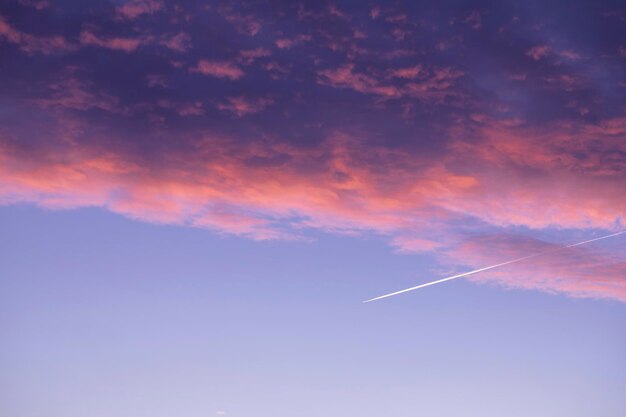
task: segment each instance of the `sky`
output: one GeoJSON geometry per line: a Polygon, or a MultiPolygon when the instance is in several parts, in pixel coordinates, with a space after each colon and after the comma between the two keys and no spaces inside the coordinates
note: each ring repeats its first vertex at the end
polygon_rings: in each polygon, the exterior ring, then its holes
{"type": "Polygon", "coordinates": [[[559,251],[564,246],[626,230],[626,9],[619,1],[265,2],[122,0],[7,0],[0,5],[0,334],[0,415],[10,417],[333,416],[625,416],[626,402],[620,389],[626,382],[626,234],[559,251]],[[371,303],[364,300],[445,277],[543,252],[542,256],[371,303]]]}

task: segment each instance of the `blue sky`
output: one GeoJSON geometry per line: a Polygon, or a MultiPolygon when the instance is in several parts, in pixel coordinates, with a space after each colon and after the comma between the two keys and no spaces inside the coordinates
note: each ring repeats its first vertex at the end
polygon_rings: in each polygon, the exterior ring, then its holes
{"type": "Polygon", "coordinates": [[[421,413],[436,416],[555,416],[622,415],[626,406],[620,389],[626,381],[626,339],[622,330],[626,311],[618,301],[574,299],[531,291],[510,291],[460,280],[378,303],[362,304],[360,300],[385,290],[421,282],[431,263],[420,255],[394,255],[380,240],[318,235],[313,242],[256,242],[240,238],[218,237],[202,230],[138,223],[99,210],[43,211],[25,205],[0,209],[2,263],[0,267],[2,302],[2,345],[0,351],[3,415],[63,417],[68,416],[207,416],[222,411],[231,416],[412,416],[421,413]]]}

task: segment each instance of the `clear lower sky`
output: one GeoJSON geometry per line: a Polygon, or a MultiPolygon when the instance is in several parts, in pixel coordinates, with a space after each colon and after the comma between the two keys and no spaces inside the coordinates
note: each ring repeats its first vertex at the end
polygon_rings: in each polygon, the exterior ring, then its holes
{"type": "Polygon", "coordinates": [[[256,242],[240,238],[215,236],[203,230],[139,223],[96,209],[45,211],[27,206],[0,208],[0,320],[1,415],[24,417],[89,417],[254,416],[460,416],[623,416],[626,410],[623,388],[626,383],[626,308],[618,301],[575,299],[533,291],[509,290],[459,280],[368,305],[360,301],[378,293],[425,281],[432,263],[424,256],[394,254],[380,240],[318,235],[310,242],[256,242]]]}

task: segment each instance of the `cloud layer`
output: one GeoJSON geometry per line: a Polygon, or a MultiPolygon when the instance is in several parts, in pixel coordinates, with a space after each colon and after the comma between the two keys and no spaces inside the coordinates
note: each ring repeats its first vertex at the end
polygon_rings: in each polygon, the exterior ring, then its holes
{"type": "MultiPolygon", "coordinates": [[[[505,3],[490,10],[399,8],[383,4],[367,9],[332,3],[292,6],[244,4],[207,7],[200,2],[182,7],[155,1],[132,1],[122,5],[83,10],[81,19],[64,22],[57,9],[16,2],[0,8],[0,50],[11,58],[3,69],[0,139],[0,204],[27,202],[50,208],[97,206],[139,220],[192,226],[259,239],[304,239],[310,229],[353,235],[378,235],[400,253],[430,252],[445,266],[480,267],[544,248],[541,236],[561,229],[571,234],[619,230],[625,227],[626,121],[621,37],[611,35],[618,23],[601,3],[583,13],[606,29],[603,36],[587,25],[588,37],[579,37],[580,28],[570,24],[583,14],[548,21],[530,5],[523,8],[505,3]],[[29,13],[49,25],[33,26],[29,13]]],[[[477,276],[473,280],[586,297],[614,298],[625,302],[623,253],[572,251],[528,265],[477,276]]]]}

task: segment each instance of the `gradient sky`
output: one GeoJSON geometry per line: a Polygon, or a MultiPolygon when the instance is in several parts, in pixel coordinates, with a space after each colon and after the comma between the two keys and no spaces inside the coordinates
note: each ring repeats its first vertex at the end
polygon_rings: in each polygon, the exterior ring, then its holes
{"type": "Polygon", "coordinates": [[[360,301],[406,287],[626,229],[626,9],[619,1],[269,2],[7,0],[0,9],[0,415],[20,417],[381,416],[626,416],[626,234],[370,304],[360,301]]]}

